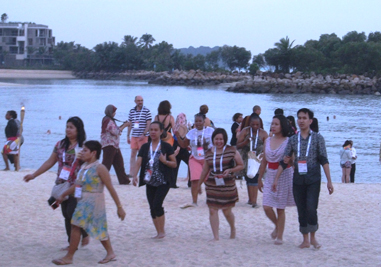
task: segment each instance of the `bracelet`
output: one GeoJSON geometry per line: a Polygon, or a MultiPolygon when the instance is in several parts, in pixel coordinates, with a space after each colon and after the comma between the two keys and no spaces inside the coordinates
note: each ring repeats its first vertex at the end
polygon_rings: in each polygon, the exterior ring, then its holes
{"type": "Polygon", "coordinates": [[[117,205],[118,208],[122,208],[124,207],[120,204],[121,205],[117,205]]]}

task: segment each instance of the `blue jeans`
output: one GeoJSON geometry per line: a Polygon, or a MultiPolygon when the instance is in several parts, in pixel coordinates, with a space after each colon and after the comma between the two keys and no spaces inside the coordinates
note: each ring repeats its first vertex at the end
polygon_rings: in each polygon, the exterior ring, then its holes
{"type": "Polygon", "coordinates": [[[293,193],[298,212],[298,216],[300,228],[300,232],[303,234],[307,234],[311,232],[316,232],[318,229],[318,222],[317,211],[319,198],[321,181],[320,180],[311,184],[303,184],[301,185],[297,184],[293,184],[293,193]]]}

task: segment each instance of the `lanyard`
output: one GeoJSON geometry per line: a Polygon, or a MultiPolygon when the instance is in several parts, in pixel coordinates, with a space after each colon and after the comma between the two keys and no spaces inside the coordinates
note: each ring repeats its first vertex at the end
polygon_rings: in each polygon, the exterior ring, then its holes
{"type": "MultiPolygon", "coordinates": [[[[259,136],[258,132],[259,134],[259,129],[258,129],[256,134],[255,145],[254,150],[258,149],[257,148],[258,136],[259,136]]],[[[250,151],[252,151],[252,128],[250,128],[250,138],[251,136],[250,143],[250,151]]]]}
{"type": "Polygon", "coordinates": [[[157,153],[159,146],[160,148],[161,142],[160,140],[156,148],[154,153],[152,153],[152,143],[151,141],[150,148],[150,156],[151,154],[150,162],[152,161],[153,164],[155,154],[157,153]]]}
{"type": "Polygon", "coordinates": [[[82,183],[83,179],[86,175],[89,169],[86,169],[83,173],[80,180],[79,178],[78,181],[82,183]]]}
{"type": "Polygon", "coordinates": [[[144,108],[144,106],[143,106],[140,112],[139,118],[138,121],[140,123],[141,116],[143,112],[144,108]]]}
{"type": "MultiPolygon", "coordinates": [[[[203,141],[205,128],[203,128],[201,139],[201,146],[203,146],[203,141]]],[[[195,141],[196,146],[197,146],[198,132],[198,131],[196,128],[195,141]]]]}
{"type": "MultiPolygon", "coordinates": [[[[226,146],[226,144],[223,148],[223,149],[220,160],[220,172],[224,171],[223,170],[223,166],[222,165],[223,161],[223,157],[226,146]]],[[[213,165],[214,171],[216,174],[216,152],[217,148],[215,147],[214,155],[213,160],[213,165]]]]}
{"type": "MultiPolygon", "coordinates": [[[[308,142],[306,154],[306,157],[308,157],[310,147],[312,138],[311,131],[310,134],[308,138],[309,139],[308,142]]],[[[298,138],[298,148],[297,157],[300,158],[300,143],[301,141],[300,142],[301,135],[299,131],[298,138]]]]}
{"type": "MultiPolygon", "coordinates": [[[[62,156],[63,163],[67,162],[66,161],[66,153],[64,149],[62,156]]],[[[75,157],[73,161],[71,166],[73,166],[76,160],[76,151],[75,153],[75,157]]],[[[79,147],[77,142],[76,148],[75,146],[74,150],[79,147]]]]}

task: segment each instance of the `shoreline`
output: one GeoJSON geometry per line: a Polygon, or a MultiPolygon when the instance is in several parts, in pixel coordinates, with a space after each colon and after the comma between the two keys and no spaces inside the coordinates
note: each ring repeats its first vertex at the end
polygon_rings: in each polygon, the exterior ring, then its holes
{"type": "MultiPolygon", "coordinates": [[[[0,69],[0,80],[3,79],[74,79],[76,78],[72,73],[71,71],[53,70],[35,70],[13,69],[0,69]]],[[[5,82],[0,82],[2,84],[7,83],[5,82]]]]}
{"type": "MultiPolygon", "coordinates": [[[[381,184],[334,184],[335,190],[334,195],[329,195],[326,188],[326,183],[322,183],[318,213],[319,217],[319,230],[316,237],[323,246],[320,250],[296,248],[303,239],[298,230],[297,212],[295,207],[286,207],[286,225],[284,235],[284,244],[280,246],[274,245],[270,237],[273,227],[262,208],[254,209],[247,205],[246,185],[240,186],[240,181],[236,182],[240,200],[233,210],[236,219],[237,239],[229,240],[229,227],[220,210],[220,242],[208,242],[212,237],[209,221],[209,214],[205,199],[205,189],[199,197],[199,204],[197,208],[179,209],[181,205],[189,202],[191,198],[190,192],[184,180],[177,181],[180,188],[170,190],[164,202],[167,236],[161,240],[154,240],[150,238],[155,232],[149,213],[144,187],[124,186],[118,184],[114,174],[110,177],[128,216],[122,223],[117,217],[115,204],[106,189],[105,194],[108,228],[114,250],[118,256],[116,263],[108,263],[112,266],[251,266],[379,266],[381,249],[379,246],[378,223],[381,206],[379,199],[381,184]],[[170,257],[162,256],[170,253],[170,257]]],[[[19,172],[11,171],[0,171],[0,186],[5,189],[0,196],[0,212],[3,222],[0,227],[2,266],[52,266],[51,260],[64,255],[60,248],[65,247],[67,237],[65,232],[63,218],[59,209],[54,211],[46,204],[56,175],[54,168],[28,183],[22,181],[23,176],[33,171],[28,169],[19,172]]],[[[74,258],[74,266],[91,266],[104,257],[105,252],[99,241],[92,239],[86,248],[79,248],[74,258]]],[[[258,194],[258,204],[262,206],[262,193],[258,194]]]]}

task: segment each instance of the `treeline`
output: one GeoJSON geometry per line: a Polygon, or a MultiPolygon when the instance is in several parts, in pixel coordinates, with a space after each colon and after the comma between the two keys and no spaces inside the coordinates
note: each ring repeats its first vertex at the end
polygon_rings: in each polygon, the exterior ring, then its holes
{"type": "Polygon", "coordinates": [[[371,32],[368,36],[363,32],[352,31],[345,35],[342,39],[335,34],[324,34],[320,36],[319,40],[309,40],[303,45],[292,46],[294,41],[291,42],[288,37],[280,39],[280,41],[274,44],[275,47],[253,57],[253,63],[258,65],[261,69],[265,69],[276,72],[281,72],[285,73],[301,71],[302,72],[312,72],[326,74],[356,74],[381,75],[381,32],[371,32]]]}
{"type": "Polygon", "coordinates": [[[182,70],[199,69],[205,71],[214,71],[223,70],[227,68],[231,70],[240,69],[247,70],[251,56],[251,52],[242,47],[232,46],[223,46],[219,50],[213,51],[205,56],[201,55],[194,56],[190,54],[185,55],[178,49],[174,49],[172,44],[163,41],[154,45],[155,40],[151,34],[143,34],[139,39],[130,35],[124,36],[124,41],[120,44],[113,42],[106,42],[96,45],[92,50],[72,42],[59,42],[54,48],[53,55],[55,63],[67,70],[97,72],[101,71],[110,72],[120,72],[130,70],[141,70],[168,71],[174,69],[182,70]]]}

